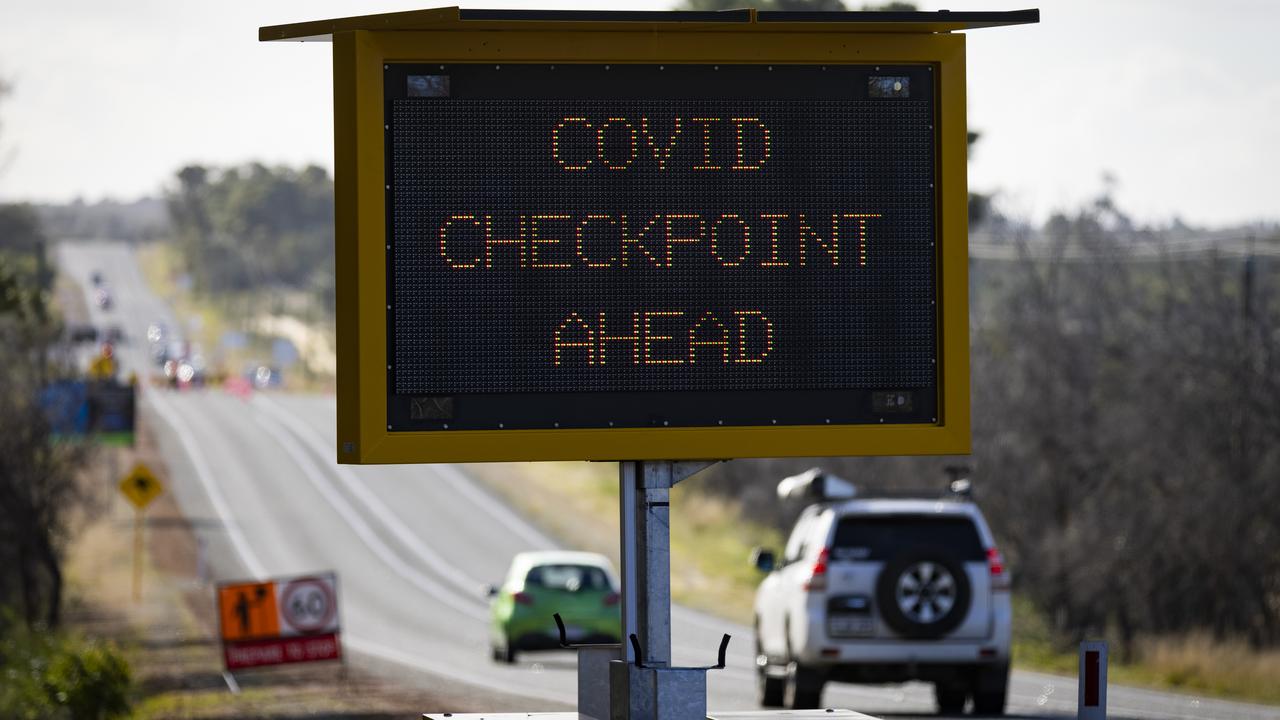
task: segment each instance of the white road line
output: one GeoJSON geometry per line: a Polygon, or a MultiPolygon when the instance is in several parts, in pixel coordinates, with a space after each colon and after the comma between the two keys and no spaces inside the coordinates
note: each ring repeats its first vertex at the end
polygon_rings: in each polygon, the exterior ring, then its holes
{"type": "MultiPolygon", "coordinates": [[[[424,544],[346,467],[334,464],[333,468],[348,489],[395,534],[407,548],[422,555],[423,559],[437,571],[453,580],[467,577],[460,569],[450,564],[424,544]]],[[[443,477],[452,489],[464,495],[498,522],[522,535],[528,541],[547,549],[560,547],[529,522],[502,503],[474,486],[473,481],[453,465],[441,464],[428,466],[443,477]]],[[[255,394],[253,401],[285,424],[309,446],[315,454],[327,458],[337,457],[336,448],[323,441],[312,427],[295,416],[277,402],[262,394],[255,394]]],[[[728,633],[740,639],[749,632],[749,628],[707,617],[698,612],[676,606],[675,612],[688,623],[719,633],[728,633]]],[[[461,588],[481,587],[481,581],[468,578],[461,588]]],[[[704,650],[687,646],[680,649],[704,650]]],[[[730,669],[730,673],[743,671],[730,669]]]]}
{"type": "MultiPolygon", "coordinates": [[[[217,515],[228,532],[234,550],[251,574],[260,579],[267,577],[265,568],[233,517],[211,473],[204,453],[193,440],[190,428],[171,407],[161,392],[146,389],[144,396],[174,432],[196,471],[198,477],[217,515]]],[[[357,635],[347,634],[343,640],[345,646],[359,653],[379,658],[445,678],[482,687],[492,687],[493,678],[461,672],[448,664],[431,662],[357,635]]],[[[520,685],[508,688],[511,693],[519,696],[573,705],[577,696],[549,692],[539,688],[520,685]]],[[[269,421],[262,426],[283,440],[282,446],[288,448],[291,442],[278,427],[272,428],[269,421]]],[[[311,464],[294,443],[293,450],[298,454],[290,453],[301,464],[311,464]]],[[[368,529],[357,517],[356,522],[368,529]]]]}
{"type": "Polygon", "coordinates": [[[501,685],[494,686],[498,678],[459,671],[454,664],[431,662],[421,657],[358,638],[349,638],[343,642],[349,649],[410,668],[482,688],[510,693],[519,696],[576,706],[576,693],[558,693],[535,687],[524,685],[515,686],[503,680],[501,685]]]}
{"type": "MultiPolygon", "coordinates": [[[[326,463],[326,467],[334,473],[345,488],[396,537],[404,547],[460,590],[468,598],[475,597],[476,604],[483,604],[479,599],[479,593],[486,583],[470,577],[459,568],[449,562],[419,539],[353,472],[345,466],[326,463]]],[[[288,428],[319,457],[330,458],[336,457],[336,450],[321,442],[312,428],[285,410],[280,405],[260,394],[254,394],[253,401],[254,406],[271,415],[288,428]]]]}
{"type": "Polygon", "coordinates": [[[163,393],[147,388],[144,392],[144,397],[176,434],[217,514],[226,530],[235,550],[251,575],[260,580],[268,575],[265,567],[248,542],[240,526],[233,516],[216,482],[203,452],[194,440],[190,428],[177,412],[171,408],[163,393]]]}
{"type": "MultiPolygon", "coordinates": [[[[427,467],[437,473],[457,492],[492,516],[497,521],[529,543],[532,549],[559,549],[561,545],[527,520],[512,511],[506,506],[475,486],[472,480],[453,465],[445,464],[434,464],[427,467]]],[[[314,430],[306,426],[305,431],[315,443],[325,448],[326,457],[337,457],[336,448],[319,439],[314,430]]],[[[269,404],[288,417],[292,417],[291,413],[273,400],[262,397],[263,404],[269,404]]],[[[336,399],[331,399],[331,403],[336,409],[336,399]]]]}
{"type": "Polygon", "coordinates": [[[502,503],[475,487],[472,480],[452,465],[442,464],[432,466],[450,485],[453,489],[489,514],[503,526],[519,535],[535,549],[558,549],[560,545],[544,534],[527,520],[515,513],[502,503]]]}
{"type": "Polygon", "coordinates": [[[408,565],[389,548],[357,512],[324,478],[324,471],[318,467],[290,435],[273,420],[259,413],[255,419],[266,432],[273,437],[298,466],[304,476],[313,487],[342,517],[366,546],[394,572],[424,592],[467,617],[485,622],[489,621],[489,614],[474,604],[466,602],[451,590],[437,583],[408,565]]]}
{"type": "MultiPolygon", "coordinates": [[[[335,464],[329,468],[334,471],[347,489],[402,542],[406,548],[420,556],[428,565],[464,590],[482,587],[481,581],[468,578],[461,569],[453,565],[420,541],[368,487],[345,466],[335,464]]],[[[548,547],[557,547],[548,538],[522,518],[496,500],[474,487],[471,480],[452,465],[432,465],[431,468],[440,472],[453,489],[468,495],[474,503],[511,528],[525,528],[529,536],[548,547]]],[[[273,400],[262,394],[255,394],[253,401],[256,406],[269,413],[292,431],[318,456],[326,458],[337,457],[336,449],[324,442],[313,428],[273,400]]],[[[746,630],[735,625],[704,619],[690,611],[679,613],[690,622],[721,633],[729,632],[739,639],[746,630]]],[[[751,671],[728,667],[724,673],[743,679],[755,679],[751,671]]],[[[677,646],[679,650],[702,651],[710,649],[690,646],[677,646]]]]}

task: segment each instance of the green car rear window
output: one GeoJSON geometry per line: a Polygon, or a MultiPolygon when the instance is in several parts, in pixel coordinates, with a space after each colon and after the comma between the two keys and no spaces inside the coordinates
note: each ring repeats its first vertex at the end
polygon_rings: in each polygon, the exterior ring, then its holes
{"type": "Polygon", "coordinates": [[[984,561],[986,557],[979,535],[972,521],[964,517],[910,516],[861,516],[843,518],[838,523],[831,552],[833,559],[851,561],[883,561],[904,550],[921,547],[937,548],[945,550],[963,561],[984,561]]]}
{"type": "Polygon", "coordinates": [[[577,565],[543,565],[532,568],[526,576],[524,585],[526,589],[543,589],[573,592],[609,591],[613,589],[606,573],[600,567],[577,565]]]}

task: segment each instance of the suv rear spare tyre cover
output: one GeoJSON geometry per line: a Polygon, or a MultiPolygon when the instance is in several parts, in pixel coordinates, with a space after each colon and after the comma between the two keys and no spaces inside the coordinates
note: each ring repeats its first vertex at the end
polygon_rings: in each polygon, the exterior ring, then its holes
{"type": "Polygon", "coordinates": [[[957,628],[967,615],[971,600],[971,588],[963,564],[941,548],[912,548],[900,553],[887,562],[877,579],[876,588],[877,605],[886,624],[901,636],[916,639],[938,638],[957,628]]]}

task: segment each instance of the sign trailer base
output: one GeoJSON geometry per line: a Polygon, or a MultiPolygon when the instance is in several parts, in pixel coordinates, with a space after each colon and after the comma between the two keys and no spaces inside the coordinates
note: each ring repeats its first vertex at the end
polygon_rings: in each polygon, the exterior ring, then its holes
{"type": "MultiPolygon", "coordinates": [[[[813,710],[790,710],[720,712],[708,713],[705,720],[876,720],[870,716],[845,709],[815,709],[813,710]]],[[[604,719],[576,712],[536,712],[532,713],[430,713],[422,715],[424,720],[602,720],[604,719]]]]}

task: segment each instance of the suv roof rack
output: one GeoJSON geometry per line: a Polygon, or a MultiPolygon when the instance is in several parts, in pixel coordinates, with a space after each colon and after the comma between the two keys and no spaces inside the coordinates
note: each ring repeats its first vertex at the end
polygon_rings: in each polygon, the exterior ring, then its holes
{"type": "Polygon", "coordinates": [[[935,487],[927,488],[861,488],[857,499],[912,499],[939,500],[960,502],[972,500],[972,483],[966,479],[952,481],[942,488],[935,487]]]}
{"type": "Polygon", "coordinates": [[[820,468],[815,467],[801,473],[787,477],[777,483],[777,496],[783,500],[805,500],[822,503],[849,500],[860,495],[858,488],[852,483],[820,468]]]}
{"type": "Polygon", "coordinates": [[[870,488],[855,486],[852,482],[817,467],[782,479],[777,485],[777,494],[781,500],[801,500],[821,504],[836,504],[855,499],[880,498],[939,500],[960,502],[972,500],[972,484],[968,477],[971,468],[961,465],[948,465],[944,469],[950,480],[945,486],[924,488],[870,488]]]}

